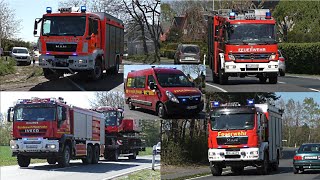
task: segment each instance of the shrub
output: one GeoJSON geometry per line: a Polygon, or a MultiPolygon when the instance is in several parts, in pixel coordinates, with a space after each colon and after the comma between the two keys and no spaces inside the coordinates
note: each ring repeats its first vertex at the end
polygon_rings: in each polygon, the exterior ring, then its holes
{"type": "Polygon", "coordinates": [[[286,60],[286,71],[290,73],[303,74],[320,74],[320,42],[318,43],[283,43],[279,44],[279,48],[283,54],[286,60]]]}
{"type": "Polygon", "coordinates": [[[16,63],[14,59],[10,57],[1,57],[0,60],[0,74],[1,76],[14,73],[15,71],[15,67],[16,63]]]}

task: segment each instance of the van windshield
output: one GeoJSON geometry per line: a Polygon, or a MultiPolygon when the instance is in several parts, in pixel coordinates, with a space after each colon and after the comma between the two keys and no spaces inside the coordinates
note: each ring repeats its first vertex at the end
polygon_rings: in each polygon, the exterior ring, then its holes
{"type": "Polygon", "coordinates": [[[159,73],[161,74],[157,74],[157,79],[159,83],[162,87],[192,87],[193,85],[184,74],[167,74],[159,73]]]}

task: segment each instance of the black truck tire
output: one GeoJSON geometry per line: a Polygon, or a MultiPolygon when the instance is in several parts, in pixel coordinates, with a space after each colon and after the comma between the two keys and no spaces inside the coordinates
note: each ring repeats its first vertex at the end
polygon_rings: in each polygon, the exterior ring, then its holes
{"type": "Polygon", "coordinates": [[[128,158],[131,159],[135,160],[137,155],[136,150],[135,152],[134,150],[133,155],[129,155],[128,158]]]}
{"type": "Polygon", "coordinates": [[[100,155],[100,151],[98,146],[94,146],[93,149],[93,153],[92,164],[97,164],[99,160],[100,155]]]}
{"type": "Polygon", "coordinates": [[[161,103],[159,103],[157,107],[157,115],[161,118],[166,118],[167,114],[166,109],[165,111],[165,106],[161,103]]]}
{"type": "Polygon", "coordinates": [[[95,64],[94,69],[90,71],[90,79],[94,81],[96,81],[102,78],[103,74],[102,65],[100,60],[96,60],[95,64]]]}
{"type": "Polygon", "coordinates": [[[92,147],[93,146],[89,145],[87,147],[87,153],[86,157],[82,159],[82,162],[85,164],[91,164],[93,160],[93,152],[92,147]]]}
{"type": "Polygon", "coordinates": [[[57,160],[56,158],[47,158],[47,160],[48,164],[52,165],[56,164],[57,160]]]}
{"type": "Polygon", "coordinates": [[[118,74],[120,68],[120,64],[119,57],[117,57],[115,66],[112,68],[112,74],[116,75],[117,74],[118,74]]]}
{"type": "Polygon", "coordinates": [[[69,145],[65,145],[64,149],[61,155],[58,159],[58,166],[61,167],[66,167],[70,166],[70,149],[69,145]]]}
{"type": "Polygon", "coordinates": [[[22,167],[28,167],[30,163],[31,159],[30,157],[25,156],[18,154],[17,157],[17,161],[19,166],[22,167]]]}
{"type": "Polygon", "coordinates": [[[278,80],[278,76],[276,73],[275,75],[269,76],[269,83],[272,84],[277,84],[278,80]]]}
{"type": "Polygon", "coordinates": [[[213,176],[221,176],[222,172],[222,167],[217,165],[214,165],[211,161],[210,164],[210,169],[213,176]]]}
{"type": "Polygon", "coordinates": [[[265,152],[264,155],[264,159],[262,163],[261,167],[259,167],[257,168],[260,174],[265,175],[269,174],[269,160],[268,160],[269,158],[267,152],[265,152]]]}
{"type": "Polygon", "coordinates": [[[135,107],[129,99],[129,101],[128,106],[130,110],[135,110],[135,107]]]}

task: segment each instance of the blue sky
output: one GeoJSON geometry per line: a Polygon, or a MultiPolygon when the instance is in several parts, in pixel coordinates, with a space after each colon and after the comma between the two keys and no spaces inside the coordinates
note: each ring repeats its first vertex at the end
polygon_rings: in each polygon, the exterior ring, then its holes
{"type": "Polygon", "coordinates": [[[295,101],[300,101],[302,103],[305,98],[309,98],[312,97],[315,101],[316,102],[319,104],[320,104],[320,93],[318,92],[280,92],[282,93],[278,92],[275,94],[280,95],[282,96],[280,97],[286,101],[290,100],[288,99],[293,99],[295,101]]]}
{"type": "MultiPolygon", "coordinates": [[[[150,66],[155,66],[153,65],[125,65],[124,68],[124,78],[127,78],[128,72],[131,72],[133,70],[137,71],[138,70],[147,69],[152,67],[150,66]]],[[[154,65],[157,67],[174,68],[178,68],[176,69],[182,70],[181,65],[154,65]]],[[[192,78],[197,78],[197,75],[195,74],[190,74],[192,78]]]]}
{"type": "Polygon", "coordinates": [[[33,35],[34,20],[37,18],[41,18],[44,13],[45,15],[46,11],[46,7],[52,7],[54,12],[56,12],[58,8],[58,0],[5,0],[5,2],[9,4],[9,7],[15,11],[16,18],[21,20],[21,28],[20,32],[16,34],[16,38],[20,38],[26,41],[36,42],[38,40],[33,35]]]}

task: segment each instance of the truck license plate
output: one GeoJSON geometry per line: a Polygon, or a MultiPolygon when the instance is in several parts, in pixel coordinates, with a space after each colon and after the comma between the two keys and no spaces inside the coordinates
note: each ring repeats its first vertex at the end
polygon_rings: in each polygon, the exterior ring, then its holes
{"type": "Polygon", "coordinates": [[[239,151],[226,151],[226,154],[229,155],[239,155],[239,151]]]}
{"type": "Polygon", "coordinates": [[[189,60],[194,60],[194,58],[192,57],[187,57],[184,59],[189,60]]]}
{"type": "Polygon", "coordinates": [[[37,148],[39,146],[35,145],[26,145],[26,148],[37,148]]]}
{"type": "Polygon", "coordinates": [[[258,68],[260,66],[257,64],[248,64],[247,63],[246,68],[258,68]]]}
{"type": "Polygon", "coordinates": [[[187,106],[187,109],[196,109],[198,107],[196,106],[187,106]]]}

